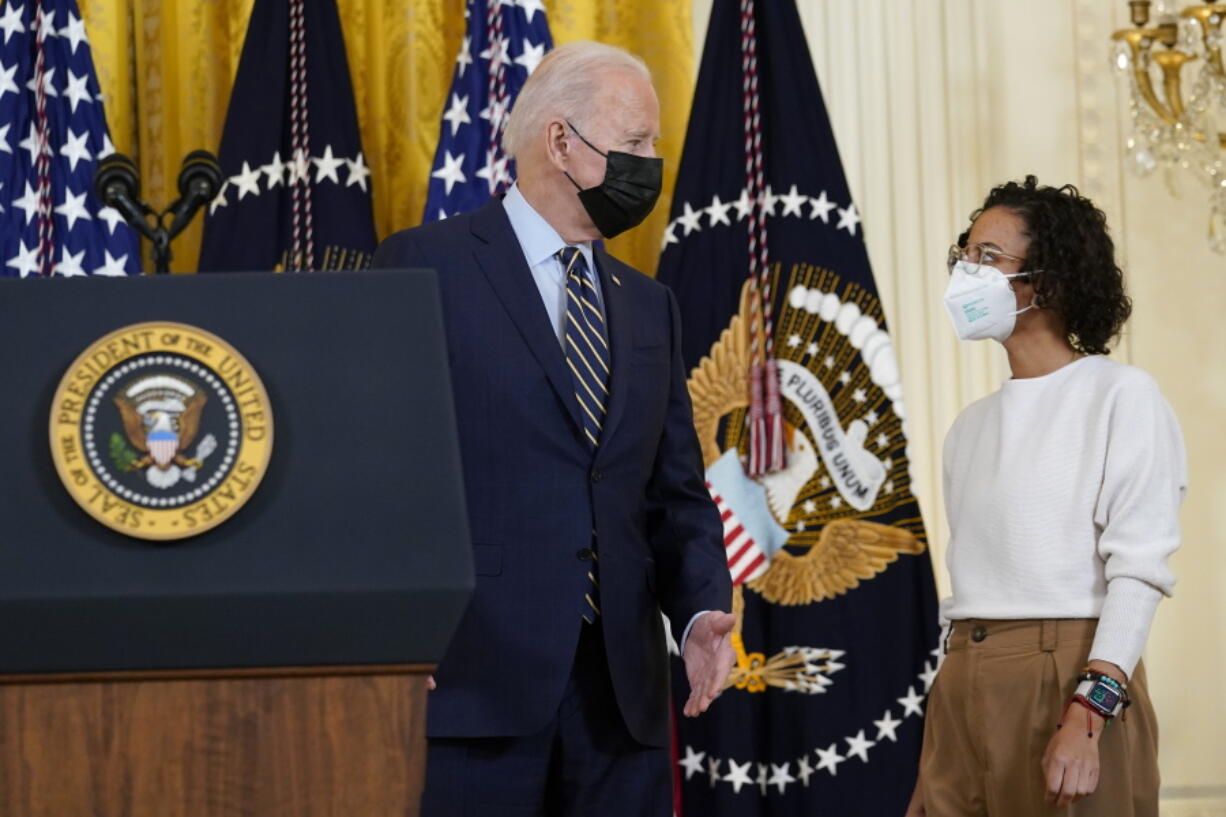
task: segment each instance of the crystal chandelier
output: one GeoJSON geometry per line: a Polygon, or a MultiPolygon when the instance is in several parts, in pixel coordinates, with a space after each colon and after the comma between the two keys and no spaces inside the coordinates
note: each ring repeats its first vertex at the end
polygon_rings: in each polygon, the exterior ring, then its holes
{"type": "Polygon", "coordinates": [[[1208,186],[1210,207],[1208,233],[1210,248],[1226,255],[1226,135],[1218,127],[1226,128],[1226,72],[1223,61],[1223,22],[1226,18],[1226,3],[1211,2],[1186,7],[1177,13],[1159,1],[1156,25],[1150,25],[1151,0],[1130,0],[1131,21],[1135,27],[1114,32],[1113,64],[1129,83],[1132,130],[1125,142],[1125,164],[1138,176],[1146,176],[1158,167],[1186,169],[1208,186]],[[1192,83],[1186,87],[1183,82],[1185,64],[1192,83]]]}

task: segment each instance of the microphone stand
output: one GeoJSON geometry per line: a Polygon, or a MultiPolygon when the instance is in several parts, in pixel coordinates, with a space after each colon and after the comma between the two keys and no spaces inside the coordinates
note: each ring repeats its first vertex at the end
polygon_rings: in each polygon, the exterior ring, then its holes
{"type": "Polygon", "coordinates": [[[95,189],[103,205],[114,208],[128,225],[151,243],[156,275],[169,273],[172,254],[171,241],[187,227],[198,210],[214,198],[221,187],[222,175],[217,159],[208,151],[196,150],[184,158],[178,181],[180,197],[162,211],[157,211],[140,198],[138,173],[134,161],[123,154],[111,154],[99,163],[95,176],[95,189]]]}

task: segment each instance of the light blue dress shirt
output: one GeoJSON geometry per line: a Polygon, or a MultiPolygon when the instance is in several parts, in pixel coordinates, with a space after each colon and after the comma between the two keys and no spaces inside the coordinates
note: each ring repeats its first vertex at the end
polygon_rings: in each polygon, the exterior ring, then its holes
{"type": "Polygon", "coordinates": [[[503,198],[503,205],[543,301],[560,344],[564,346],[564,334],[567,306],[567,297],[565,283],[565,269],[557,255],[558,251],[568,246],[577,246],[586,261],[596,287],[598,308],[604,313],[603,292],[600,274],[594,262],[591,241],[575,245],[568,245],[551,225],[529,204],[515,183],[503,198]]]}

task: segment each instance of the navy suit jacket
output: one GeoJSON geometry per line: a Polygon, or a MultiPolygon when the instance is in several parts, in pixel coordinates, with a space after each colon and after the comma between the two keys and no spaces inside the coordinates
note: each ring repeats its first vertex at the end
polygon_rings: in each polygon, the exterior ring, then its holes
{"type": "Polygon", "coordinates": [[[632,735],[643,744],[665,746],[669,742],[668,659],[660,612],[668,614],[677,642],[695,612],[730,609],[731,593],[720,519],[706,489],[682,361],[678,310],[671,290],[597,249],[612,355],[610,397],[599,447],[594,453],[583,435],[574,383],[538,289],[500,200],[495,199],[478,211],[396,233],[379,245],[374,267],[433,268],[439,276],[471,531],[477,589],[435,675],[439,687],[428,696],[428,734],[432,737],[521,736],[541,731],[556,712],[574,661],[591,562],[585,559],[591,546],[598,550],[601,620],[616,703],[632,735]]]}

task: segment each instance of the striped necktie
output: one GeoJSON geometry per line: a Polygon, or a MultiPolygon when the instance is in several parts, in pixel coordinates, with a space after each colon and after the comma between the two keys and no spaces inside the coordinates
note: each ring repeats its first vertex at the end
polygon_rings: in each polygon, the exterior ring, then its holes
{"type": "MultiPolygon", "coordinates": [[[[576,247],[565,247],[557,253],[565,269],[567,301],[566,320],[563,339],[565,359],[575,382],[576,396],[581,412],[584,433],[593,451],[597,448],[607,409],[611,357],[604,318],[599,308],[595,285],[583,254],[576,247]]],[[[587,574],[592,587],[585,595],[586,606],[581,616],[589,625],[599,613],[595,553],[593,549],[592,569],[587,574]]]]}
{"type": "Polygon", "coordinates": [[[597,305],[598,297],[584,257],[578,248],[566,247],[559,251],[558,255],[565,269],[567,301],[566,320],[563,340],[565,359],[573,377],[585,435],[594,451],[598,446],[600,435],[607,409],[610,368],[610,356],[607,333],[602,313],[597,305]]]}

